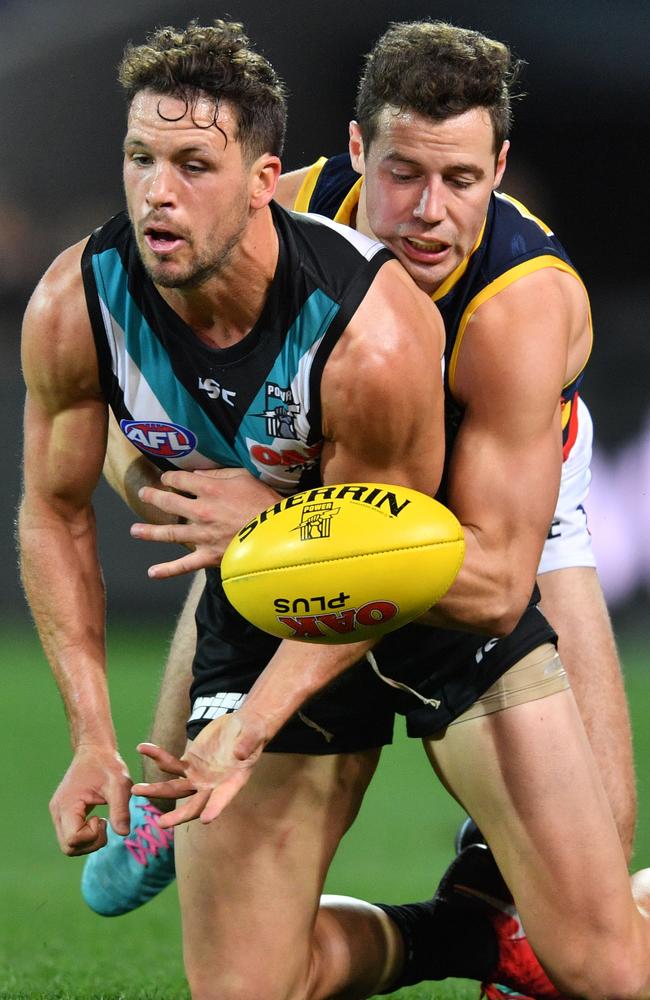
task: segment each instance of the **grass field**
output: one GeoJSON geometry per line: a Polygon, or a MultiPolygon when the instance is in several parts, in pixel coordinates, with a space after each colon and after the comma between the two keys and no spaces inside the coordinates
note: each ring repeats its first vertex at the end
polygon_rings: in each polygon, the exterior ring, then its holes
{"type": "MultiPolygon", "coordinates": [[[[64,858],[58,850],[47,810],[48,799],[69,761],[67,727],[56,689],[33,634],[7,626],[0,630],[4,657],[0,725],[2,740],[4,814],[0,834],[0,998],[59,998],[68,1000],[180,1000],[189,996],[184,982],[180,952],[180,933],[175,892],[172,887],[140,911],[114,920],[101,919],[85,908],[78,891],[82,860],[64,858]]],[[[329,891],[391,901],[425,898],[448,862],[460,811],[435,783],[418,745],[399,737],[394,747],[386,752],[357,822],[343,844],[327,883],[329,891]]],[[[134,744],[145,737],[166,639],[151,632],[113,629],[110,638],[111,684],[114,710],[122,751],[134,773],[139,773],[134,744]]],[[[650,681],[647,674],[650,649],[631,641],[622,647],[635,731],[641,802],[637,854],[648,865],[650,858],[650,681]]],[[[459,981],[411,988],[395,995],[407,1000],[463,1000],[477,997],[477,985],[459,981]]]]}

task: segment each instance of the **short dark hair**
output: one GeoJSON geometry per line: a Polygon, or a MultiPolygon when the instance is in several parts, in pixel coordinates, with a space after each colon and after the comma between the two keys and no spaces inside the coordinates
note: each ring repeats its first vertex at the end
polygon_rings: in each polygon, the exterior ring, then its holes
{"type": "Polygon", "coordinates": [[[507,44],[489,38],[476,31],[458,27],[446,22],[428,20],[416,22],[392,23],[367,56],[357,93],[356,114],[366,151],[376,135],[380,112],[387,106],[410,110],[437,121],[483,106],[488,112],[493,125],[495,154],[510,133],[512,117],[511,104],[514,86],[524,62],[514,59],[507,44]]]}
{"type": "Polygon", "coordinates": [[[119,67],[118,79],[125,93],[129,106],[138,92],[147,89],[159,94],[177,97],[184,100],[192,110],[202,95],[215,100],[215,125],[218,114],[219,103],[224,100],[230,101],[237,112],[237,138],[252,159],[266,152],[281,156],[286,128],[286,92],[283,84],[268,61],[253,50],[241,24],[217,19],[209,26],[203,26],[193,20],[182,30],[171,27],[157,28],[142,45],[128,44],[119,67]]]}

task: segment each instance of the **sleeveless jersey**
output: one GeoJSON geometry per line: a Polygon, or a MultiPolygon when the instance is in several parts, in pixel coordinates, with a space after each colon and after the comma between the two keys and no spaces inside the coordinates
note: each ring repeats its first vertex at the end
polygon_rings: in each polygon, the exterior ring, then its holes
{"type": "MultiPolygon", "coordinates": [[[[516,280],[539,269],[551,267],[569,272],[582,283],[566,252],[551,230],[517,201],[504,194],[493,193],[490,199],[487,216],[471,252],[431,296],[443,316],[446,334],[445,361],[445,400],[447,444],[451,445],[462,416],[462,408],[454,397],[454,382],[458,355],[469,320],[480,305],[516,280]]],[[[327,159],[322,157],[311,167],[295,200],[294,210],[317,212],[349,226],[359,200],[363,179],[353,168],[348,153],[327,159]]],[[[578,389],[583,372],[563,388],[562,416],[564,459],[568,457],[578,432],[578,389]]]]}
{"type": "Polygon", "coordinates": [[[263,311],[252,330],[239,343],[220,349],[205,345],[164,300],[142,266],[128,215],[122,212],[92,234],[82,256],[82,274],[98,357],[102,389],[126,437],[162,469],[243,467],[285,495],[319,481],[319,458],[322,448],[320,381],[328,357],[382,265],[394,256],[382,245],[331,221],[289,213],[272,203],[273,218],[279,242],[278,264],[263,311]]]}

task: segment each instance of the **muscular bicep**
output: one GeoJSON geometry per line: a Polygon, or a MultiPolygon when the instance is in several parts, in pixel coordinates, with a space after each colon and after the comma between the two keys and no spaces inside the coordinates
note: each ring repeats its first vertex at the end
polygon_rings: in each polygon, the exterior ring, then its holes
{"type": "Polygon", "coordinates": [[[449,461],[448,504],[465,527],[466,555],[460,575],[438,608],[449,621],[501,635],[513,628],[530,598],[541,553],[557,501],[562,463],[560,396],[566,376],[571,338],[571,315],[563,299],[563,291],[543,280],[530,283],[483,305],[467,327],[458,366],[456,389],[465,410],[449,461]]]}
{"type": "Polygon", "coordinates": [[[392,262],[382,268],[328,362],[324,373],[321,391],[325,441],[323,459],[323,477],[327,482],[374,481],[408,485],[430,494],[435,493],[439,484],[444,456],[443,399],[440,357],[443,346],[442,324],[438,311],[424,294],[419,292],[398,263],[392,262]]]}
{"type": "Polygon", "coordinates": [[[533,578],[555,507],[560,479],[562,456],[559,399],[554,406],[546,405],[540,408],[534,421],[528,420],[526,414],[518,413],[519,394],[513,390],[509,408],[507,397],[492,407],[488,399],[467,409],[455,443],[449,471],[448,503],[467,530],[472,532],[479,547],[497,561],[508,564],[533,578]]]}
{"type": "MultiPolygon", "coordinates": [[[[556,504],[561,468],[560,396],[567,377],[574,321],[574,303],[567,291],[566,276],[555,272],[537,273],[511,286],[480,308],[469,324],[459,356],[456,389],[466,407],[453,454],[450,473],[450,500],[461,520],[494,539],[493,544],[518,549],[529,539],[535,538],[535,549],[541,549],[556,504]]],[[[569,279],[569,289],[578,286],[569,279]]]]}
{"type": "Polygon", "coordinates": [[[78,254],[68,252],[40,283],[26,311],[23,327],[22,350],[23,371],[27,390],[24,420],[24,471],[26,492],[32,502],[40,501],[58,511],[78,509],[87,505],[101,471],[106,441],[106,406],[100,390],[96,359],[77,267],[78,254]]]}

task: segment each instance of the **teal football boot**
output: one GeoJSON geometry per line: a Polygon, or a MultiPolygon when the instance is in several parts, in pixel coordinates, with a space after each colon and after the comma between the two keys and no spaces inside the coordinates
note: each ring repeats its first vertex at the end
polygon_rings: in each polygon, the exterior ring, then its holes
{"type": "Polygon", "coordinates": [[[173,829],[166,830],[159,828],[158,819],[162,814],[145,796],[132,796],[130,800],[131,832],[125,837],[115,833],[109,823],[107,827],[107,845],[87,857],[82,874],[81,890],[84,901],[95,912],[103,916],[117,916],[131,911],[141,906],[157,895],[175,878],[174,839],[173,829]]]}

